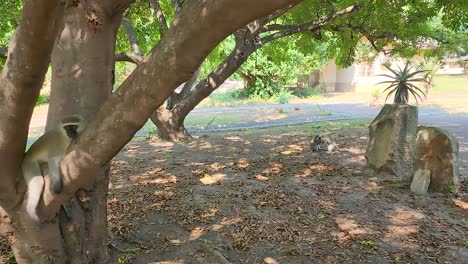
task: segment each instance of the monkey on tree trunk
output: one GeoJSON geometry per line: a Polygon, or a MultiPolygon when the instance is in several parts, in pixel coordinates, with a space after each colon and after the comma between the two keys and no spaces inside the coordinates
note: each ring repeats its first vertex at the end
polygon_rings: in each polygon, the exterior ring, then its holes
{"type": "Polygon", "coordinates": [[[22,165],[22,173],[27,185],[27,196],[26,211],[33,221],[40,222],[36,210],[36,209],[42,195],[44,184],[44,180],[41,168],[42,164],[47,163],[51,176],[51,188],[54,193],[60,193],[62,188],[62,182],[60,168],[59,164],[72,140],[76,138],[79,133],[84,130],[85,125],[83,119],[79,116],[67,116],[53,129],[44,134],[34,142],[26,153],[22,165]]]}

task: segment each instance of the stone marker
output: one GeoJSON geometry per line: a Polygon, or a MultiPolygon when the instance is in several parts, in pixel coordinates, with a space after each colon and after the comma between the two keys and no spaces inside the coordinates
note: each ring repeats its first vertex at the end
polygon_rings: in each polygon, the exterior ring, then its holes
{"type": "Polygon", "coordinates": [[[414,171],[423,170],[430,170],[430,180],[429,191],[446,193],[456,191],[459,185],[458,174],[458,159],[459,145],[457,139],[448,132],[440,128],[435,127],[419,126],[417,132],[414,162],[414,171]]]}
{"type": "Polygon", "coordinates": [[[415,173],[410,188],[412,192],[419,195],[423,195],[427,193],[430,184],[431,172],[430,170],[426,169],[418,169],[415,173]]]}
{"type": "Polygon", "coordinates": [[[408,105],[396,104],[386,104],[377,116],[372,122],[369,127],[369,132],[370,140],[366,152],[366,171],[372,176],[377,173],[385,172],[395,175],[400,178],[410,181],[413,175],[413,163],[414,149],[418,119],[418,112],[417,107],[408,105]]]}

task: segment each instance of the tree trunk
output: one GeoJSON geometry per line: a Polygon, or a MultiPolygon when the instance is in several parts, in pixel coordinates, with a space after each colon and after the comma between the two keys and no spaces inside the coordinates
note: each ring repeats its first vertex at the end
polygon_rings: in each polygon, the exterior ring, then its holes
{"type": "MultiPolygon", "coordinates": [[[[93,100],[93,104],[83,102],[82,97],[70,97],[70,108],[86,105],[101,106],[97,115],[91,116],[92,110],[81,109],[85,118],[92,121],[71,145],[60,165],[63,176],[63,189],[60,195],[53,194],[49,188],[49,177],[45,177],[46,183],[42,199],[38,207],[39,215],[46,221],[38,227],[39,231],[33,230],[22,216],[25,184],[19,169],[24,152],[28,123],[46,71],[51,47],[49,36],[55,36],[54,25],[49,24],[51,18],[55,18],[54,7],[57,1],[25,0],[23,13],[21,25],[23,29],[18,36],[16,46],[10,46],[12,53],[8,55],[7,63],[0,77],[0,109],[4,115],[0,116],[0,163],[2,167],[0,177],[1,232],[5,231],[15,253],[24,251],[26,256],[18,255],[19,263],[107,263],[101,252],[103,239],[94,239],[105,231],[105,223],[93,219],[105,219],[105,211],[95,212],[102,207],[92,204],[106,195],[106,191],[95,188],[91,202],[83,203],[83,216],[93,215],[97,218],[81,220],[74,215],[80,211],[72,210],[68,216],[84,225],[74,225],[72,230],[63,228],[62,212],[58,220],[55,216],[63,204],[71,198],[81,200],[81,196],[77,197],[76,192],[93,184],[107,186],[96,176],[144,124],[155,108],[162,104],[172,90],[189,77],[218,42],[250,21],[290,4],[300,2],[300,0],[264,0],[250,1],[244,0],[188,1],[178,16],[178,20],[147,58],[105,102],[83,96],[84,100],[93,100]],[[64,250],[68,258],[62,258],[64,250]],[[63,235],[55,230],[66,231],[63,235]],[[59,219],[61,230],[57,228],[59,219]],[[95,234],[95,230],[104,230],[95,234]],[[81,258],[73,259],[78,254],[81,258]]],[[[104,47],[101,53],[114,52],[113,46],[105,46],[106,38],[99,39],[109,25],[119,25],[113,21],[120,19],[120,13],[134,0],[104,1],[78,1],[80,7],[86,4],[87,29],[76,35],[63,31],[61,38],[70,38],[75,45],[86,45],[81,42],[88,38],[95,48],[104,47]],[[105,4],[106,8],[96,6],[105,4]]],[[[95,83],[85,82],[79,85],[89,84],[95,88],[112,82],[112,72],[102,63],[99,70],[105,81],[95,75],[83,76],[86,67],[97,69],[93,55],[103,58],[89,49],[83,49],[85,55],[80,59],[81,54],[71,53],[76,47],[63,45],[64,51],[70,52],[67,56],[76,56],[74,65],[67,63],[54,74],[69,74],[77,81],[98,78],[95,83]]],[[[71,114],[67,105],[57,103],[63,108],[54,113],[71,114]]]]}
{"type": "Polygon", "coordinates": [[[194,86],[200,74],[201,68],[201,64],[190,79],[184,85],[180,93],[178,94],[175,92],[171,93],[167,100],[167,104],[159,107],[160,108],[156,109],[150,117],[150,119],[156,126],[159,132],[160,138],[167,141],[181,141],[186,140],[191,138],[191,136],[184,126],[184,120],[188,113],[182,109],[174,109],[174,105],[176,105],[180,100],[182,98],[190,93],[194,86]]]}
{"type": "MultiPolygon", "coordinates": [[[[236,33],[236,46],[229,56],[204,80],[199,83],[192,89],[186,90],[186,86],[178,97],[172,98],[173,107],[169,110],[162,106],[157,109],[151,116],[151,119],[158,129],[162,139],[170,141],[179,141],[191,137],[184,126],[184,121],[186,117],[199,103],[213,92],[231,76],[248,58],[257,48],[254,43],[254,35],[249,33],[248,28],[243,28],[236,33]]],[[[193,82],[193,78],[188,82],[193,82]]]]}
{"type": "MultiPolygon", "coordinates": [[[[51,60],[52,64],[52,77],[49,110],[46,130],[56,126],[63,117],[74,114],[78,114],[88,121],[92,121],[100,107],[111,94],[113,82],[112,74],[114,67],[114,51],[117,28],[120,24],[121,16],[105,17],[111,11],[95,6],[95,10],[103,11],[98,19],[105,22],[100,25],[98,30],[89,26],[84,9],[80,7],[66,8],[64,16],[64,25],[56,40],[51,60]]],[[[81,189],[67,202],[63,206],[56,217],[44,221],[39,225],[32,222],[23,210],[8,211],[8,216],[12,219],[14,236],[10,239],[17,263],[108,263],[109,259],[107,241],[107,199],[109,166],[105,166],[101,173],[95,176],[96,182],[88,189],[81,189]]]]}
{"type": "Polygon", "coordinates": [[[183,123],[186,116],[181,113],[178,109],[174,109],[169,110],[164,107],[159,107],[151,116],[150,118],[157,127],[160,134],[161,139],[169,141],[182,141],[191,138],[191,136],[185,128],[183,123]]]}

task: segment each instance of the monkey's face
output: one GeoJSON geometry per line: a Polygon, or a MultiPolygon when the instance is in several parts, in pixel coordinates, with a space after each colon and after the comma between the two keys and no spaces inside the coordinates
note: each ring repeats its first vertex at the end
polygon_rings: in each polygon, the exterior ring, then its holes
{"type": "Polygon", "coordinates": [[[317,135],[315,136],[313,142],[314,140],[314,143],[320,144],[322,141],[322,137],[319,135],[317,135]]]}
{"type": "Polygon", "coordinates": [[[78,125],[66,125],[63,127],[66,132],[67,136],[71,139],[77,138],[76,137],[78,133],[78,125]]]}

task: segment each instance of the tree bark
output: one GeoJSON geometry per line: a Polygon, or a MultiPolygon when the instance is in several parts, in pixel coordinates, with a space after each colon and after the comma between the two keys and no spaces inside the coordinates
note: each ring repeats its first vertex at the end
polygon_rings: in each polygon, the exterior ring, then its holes
{"type": "Polygon", "coordinates": [[[154,123],[157,126],[161,139],[169,141],[182,141],[191,138],[190,134],[188,132],[185,128],[183,123],[186,115],[185,116],[180,113],[180,111],[173,109],[170,110],[165,107],[159,107],[151,116],[150,118],[154,123]]]}
{"type": "Polygon", "coordinates": [[[145,123],[155,109],[161,105],[173,89],[189,78],[207,55],[220,41],[239,28],[249,22],[290,4],[301,2],[297,0],[240,0],[236,1],[226,0],[191,0],[186,3],[170,28],[163,38],[139,66],[109,98],[99,111],[95,119],[70,146],[61,164],[61,168],[64,173],[62,195],[55,195],[45,190],[43,211],[48,215],[53,214],[59,209],[60,205],[78,189],[94,181],[93,173],[109,162],[145,123]]]}
{"type": "MultiPolygon", "coordinates": [[[[59,227],[56,216],[63,204],[75,197],[78,190],[85,189],[100,181],[99,176],[108,163],[144,124],[156,107],[162,104],[172,90],[190,77],[206,56],[222,39],[247,23],[291,3],[298,3],[300,0],[237,0],[193,0],[187,2],[168,31],[160,42],[114,94],[110,95],[104,104],[105,97],[80,99],[79,93],[72,94],[69,108],[57,98],[57,112],[50,115],[49,123],[55,123],[59,115],[71,114],[74,106],[91,107],[102,104],[97,115],[93,116],[90,111],[83,112],[84,118],[92,121],[71,145],[60,165],[63,179],[63,188],[61,194],[52,194],[49,188],[49,177],[45,177],[46,183],[43,196],[38,208],[40,217],[45,220],[38,233],[30,228],[29,218],[23,219],[24,209],[21,204],[24,198],[25,184],[19,170],[24,151],[29,121],[47,68],[53,41],[56,35],[55,22],[57,15],[57,1],[26,0],[20,29],[14,39],[14,45],[10,45],[10,53],[0,81],[0,108],[3,114],[0,118],[0,163],[3,167],[0,171],[0,204],[2,208],[2,230],[14,230],[12,234],[6,234],[20,263],[64,263],[68,261],[62,254],[69,245],[79,245],[80,241],[73,241],[74,236],[63,235],[64,240],[60,240],[59,227]],[[35,237],[20,240],[22,234],[35,237]],[[41,252],[46,259],[37,257],[41,252]]],[[[104,1],[78,1],[87,13],[88,26],[97,36],[110,21],[101,18],[105,15],[115,19],[132,0],[104,1]],[[114,8],[108,13],[109,7],[114,8]]],[[[97,80],[93,87],[103,86],[108,87],[112,70],[104,64],[103,69],[104,78],[88,73],[97,80]]],[[[88,79],[83,74],[84,69],[78,64],[71,67],[75,80],[88,79]]],[[[104,260],[92,257],[72,263],[103,263],[104,260]]],[[[98,206],[84,209],[96,214],[103,214],[98,206]]],[[[65,65],[55,74],[70,74],[65,65]]],[[[88,50],[84,60],[92,58],[93,51],[88,50]]],[[[105,195],[106,191],[97,189],[95,195],[105,195]]],[[[105,230],[105,226],[95,226],[93,230],[105,230]]],[[[87,225],[74,231],[80,234],[87,225]]],[[[80,91],[84,87],[73,86],[80,91]]],[[[67,251],[73,256],[79,253],[67,251]]],[[[75,219],[72,208],[71,218],[75,219]]],[[[87,234],[92,234],[91,230],[86,230],[87,234]]],[[[80,85],[90,84],[84,81],[80,85]]]]}
{"type": "Polygon", "coordinates": [[[24,153],[30,118],[41,87],[43,82],[55,38],[61,21],[63,6],[57,1],[25,0],[23,4],[22,17],[20,25],[15,32],[9,44],[8,57],[0,78],[0,135],[0,162],[1,166],[0,175],[0,234],[8,240],[18,263],[47,262],[51,259],[58,259],[64,255],[63,249],[58,241],[53,240],[59,232],[55,223],[44,223],[40,228],[32,222],[26,212],[22,202],[26,191],[25,182],[20,172],[20,168],[24,153]],[[49,243],[48,250],[44,250],[39,246],[44,243],[49,243]]]}
{"type": "MultiPolygon", "coordinates": [[[[18,82],[37,86],[37,91],[28,87],[36,96],[28,95],[27,99],[31,101],[31,114],[50,58],[50,51],[55,38],[55,48],[52,55],[53,68],[51,97],[46,131],[55,125],[62,117],[72,114],[79,114],[91,122],[100,107],[111,93],[114,56],[115,37],[120,21],[119,13],[112,9],[112,0],[106,3],[101,2],[102,7],[93,4],[91,10],[98,14],[91,27],[89,18],[81,6],[66,8],[62,21],[62,13],[56,14],[57,10],[43,4],[45,8],[51,8],[49,20],[53,21],[53,25],[41,25],[49,30],[48,34],[37,32],[33,34],[44,34],[42,41],[33,42],[35,46],[50,45],[50,48],[39,49],[41,55],[46,53],[44,58],[30,57],[33,65],[43,63],[40,74],[30,74],[38,79],[31,83],[27,78],[18,82]],[[58,28],[61,33],[56,40],[58,28]]],[[[42,220],[40,224],[31,221],[21,203],[7,206],[1,200],[0,217],[0,234],[9,240],[17,263],[108,263],[106,199],[108,184],[108,166],[95,175],[95,184],[86,190],[82,189],[62,206],[67,210],[59,210],[58,216],[52,215],[45,216],[39,211],[42,220]]],[[[15,173],[19,176],[17,188],[19,199],[24,198],[25,184],[21,174],[15,173]]],[[[15,42],[24,37],[19,29],[10,46],[10,52],[15,53],[15,42]]],[[[22,62],[14,57],[9,55],[10,71],[15,70],[15,63],[22,62]]],[[[45,189],[49,186],[48,169],[44,168],[46,184],[45,189]]],[[[3,166],[5,158],[0,156],[3,166]]],[[[22,71],[26,71],[28,67],[23,66],[22,71]]],[[[36,6],[35,12],[42,11],[36,6]]],[[[24,146],[20,152],[24,154],[24,146]]],[[[28,38],[23,42],[28,44],[28,38]]],[[[5,176],[1,171],[0,177],[5,176]]],[[[32,36],[29,31],[27,36],[32,36]]]]}
{"type": "MultiPolygon", "coordinates": [[[[114,59],[115,44],[117,31],[121,23],[121,13],[113,13],[112,8],[101,3],[94,6],[95,13],[99,15],[100,26],[97,30],[89,26],[89,21],[86,16],[84,9],[79,7],[66,9],[63,29],[57,39],[52,55],[52,74],[48,119],[46,130],[55,127],[62,118],[70,115],[77,114],[81,116],[88,122],[93,121],[98,110],[111,94],[113,85],[114,59]]],[[[109,259],[107,241],[107,201],[109,166],[107,165],[94,176],[96,180],[91,187],[81,189],[67,202],[62,206],[67,210],[59,210],[58,224],[64,249],[68,260],[72,263],[108,263],[109,259]]],[[[133,52],[138,49],[132,47],[133,52]]]]}

